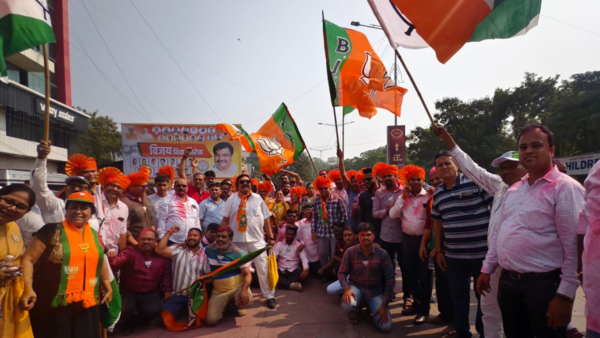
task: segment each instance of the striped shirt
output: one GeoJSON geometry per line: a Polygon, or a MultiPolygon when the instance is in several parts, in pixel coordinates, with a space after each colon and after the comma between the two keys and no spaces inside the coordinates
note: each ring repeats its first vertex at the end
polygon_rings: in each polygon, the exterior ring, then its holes
{"type": "MultiPolygon", "coordinates": [[[[193,283],[197,278],[210,272],[210,268],[209,261],[204,251],[201,249],[195,253],[187,248],[184,248],[175,246],[171,246],[172,253],[173,281],[173,292],[181,290],[193,284],[193,283]]],[[[183,294],[187,294],[186,290],[183,294]]]]}
{"type": "MultiPolygon", "coordinates": [[[[214,271],[244,256],[246,253],[234,245],[232,243],[226,252],[221,252],[215,245],[211,245],[205,248],[205,253],[210,265],[211,271],[214,271]]],[[[213,285],[219,290],[228,291],[226,290],[237,286],[242,280],[240,277],[242,268],[249,268],[251,264],[250,261],[231,272],[227,274],[213,278],[213,285]]]]}
{"type": "Polygon", "coordinates": [[[432,213],[431,219],[443,221],[444,245],[447,257],[461,259],[484,259],[487,252],[487,238],[490,215],[489,207],[493,201],[493,197],[486,191],[478,186],[470,179],[463,174],[459,172],[454,186],[450,190],[445,184],[441,184],[434,190],[432,213]]]}

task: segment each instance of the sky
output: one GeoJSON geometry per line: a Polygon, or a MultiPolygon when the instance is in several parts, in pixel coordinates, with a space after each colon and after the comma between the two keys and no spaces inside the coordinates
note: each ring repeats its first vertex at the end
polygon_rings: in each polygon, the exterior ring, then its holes
{"type": "MultiPolygon", "coordinates": [[[[351,20],[365,24],[378,24],[366,0],[240,1],[174,0],[70,0],[69,4],[72,90],[73,105],[111,117],[118,123],[241,124],[247,132],[257,131],[283,101],[287,104],[313,157],[335,157],[335,128],[318,123],[334,123],[326,76],[321,17],[321,10],[327,19],[340,26],[356,29],[366,35],[389,71],[394,63],[394,54],[382,30],[350,26],[351,20]],[[323,153],[312,149],[326,149],[323,153]]],[[[545,77],[559,75],[563,80],[577,73],[599,70],[600,50],[600,28],[597,22],[600,0],[543,0],[539,25],[526,35],[506,40],[492,40],[467,44],[446,64],[439,64],[432,49],[399,49],[431,112],[435,111],[435,102],[446,97],[457,97],[466,101],[493,95],[495,88],[517,87],[527,71],[545,77]]],[[[381,109],[370,121],[355,114],[347,115],[345,131],[345,157],[352,157],[386,144],[386,126],[394,124],[394,114],[381,109]]],[[[400,68],[399,85],[408,89],[397,124],[406,126],[408,132],[418,126],[427,127],[429,120],[404,70],[400,68]]],[[[341,125],[341,107],[337,121],[341,125]]]]}

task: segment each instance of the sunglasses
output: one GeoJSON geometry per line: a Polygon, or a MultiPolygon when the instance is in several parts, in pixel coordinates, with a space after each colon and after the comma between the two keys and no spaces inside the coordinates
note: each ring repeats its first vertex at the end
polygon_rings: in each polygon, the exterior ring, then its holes
{"type": "Polygon", "coordinates": [[[369,182],[373,180],[373,178],[371,177],[367,177],[369,178],[365,178],[361,181],[365,182],[369,182]]]}
{"type": "Polygon", "coordinates": [[[29,208],[29,206],[25,204],[21,203],[17,203],[14,199],[10,198],[8,198],[0,197],[0,201],[2,201],[5,206],[9,208],[14,207],[19,210],[21,211],[28,210],[29,208]]]}
{"type": "Polygon", "coordinates": [[[238,182],[238,183],[243,184],[249,184],[252,182],[249,180],[241,180],[239,181],[238,182]]]}

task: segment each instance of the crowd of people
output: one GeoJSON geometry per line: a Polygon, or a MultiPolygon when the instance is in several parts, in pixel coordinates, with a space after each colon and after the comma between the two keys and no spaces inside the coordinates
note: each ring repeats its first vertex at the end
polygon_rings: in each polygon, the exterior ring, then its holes
{"type": "Polygon", "coordinates": [[[46,160],[52,149],[49,141],[41,141],[29,185],[15,184],[0,189],[0,333],[2,337],[100,337],[100,305],[111,302],[117,286],[122,303],[119,325],[125,335],[161,316],[167,327],[188,311],[188,288],[199,278],[266,246],[271,248],[227,274],[202,280],[209,291],[205,325],[218,325],[231,303],[241,317],[254,302],[250,284],[256,280],[268,308],[276,309],[275,289],[304,290],[307,278],[328,279],[327,293],[339,298],[351,324],[357,324],[365,307],[378,331],[392,331],[390,303],[402,296],[402,316],[413,316],[414,326],[426,323],[446,326],[442,334],[455,337],[472,337],[469,320],[471,284],[477,301],[475,329],[481,337],[584,337],[570,323],[577,288],[582,284],[587,298],[587,337],[600,338],[599,246],[596,240],[600,231],[600,162],[594,166],[584,186],[566,174],[566,170],[554,162],[554,135],[546,126],[533,124],[520,130],[517,151],[507,151],[492,162],[499,174],[490,173],[467,155],[442,126],[433,128],[448,149],[439,151],[427,178],[426,169],[410,164],[401,168],[383,163],[359,170],[344,170],[344,154],[338,149],[339,169],[321,172],[313,182],[303,182],[298,174],[281,169],[279,183],[263,174],[260,181],[245,173],[217,183],[215,171],[195,172],[187,178],[183,167],[192,149],[187,149],[179,168],[164,165],[150,188],[146,169],[127,175],[112,167],[98,169],[94,159],[78,154],[70,157],[65,169],[68,176],[65,189],[56,195],[46,185],[46,160]],[[278,277],[276,288],[270,285],[269,255],[276,257],[278,277]],[[430,318],[432,292],[435,285],[439,315],[430,318]],[[397,267],[402,278],[402,290],[396,289],[397,267]]]}

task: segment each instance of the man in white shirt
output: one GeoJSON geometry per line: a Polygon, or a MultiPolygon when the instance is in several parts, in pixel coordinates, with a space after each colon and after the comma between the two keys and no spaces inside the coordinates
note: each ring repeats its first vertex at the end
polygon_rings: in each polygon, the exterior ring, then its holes
{"type": "Polygon", "coordinates": [[[154,185],[156,192],[155,194],[148,196],[148,198],[152,205],[154,224],[158,224],[159,206],[164,200],[170,196],[168,192],[172,185],[171,181],[168,176],[162,175],[158,175],[154,180],[155,184],[154,185]]]}
{"type": "Polygon", "coordinates": [[[303,245],[295,240],[298,229],[296,226],[288,226],[286,229],[285,241],[277,242],[274,248],[274,254],[277,258],[277,262],[279,277],[277,285],[280,288],[285,289],[289,289],[302,292],[302,286],[301,281],[308,277],[308,272],[309,264],[305,249],[299,252],[298,248],[303,245]]]}
{"type": "Polygon", "coordinates": [[[403,244],[402,245],[402,257],[404,261],[406,274],[403,274],[403,283],[407,284],[407,288],[414,299],[413,307],[403,311],[403,315],[417,315],[412,322],[416,325],[424,324],[427,320],[430,310],[431,280],[431,271],[428,267],[427,261],[421,260],[419,256],[419,250],[427,218],[427,208],[431,208],[428,202],[432,196],[424,190],[425,178],[425,170],[415,165],[406,165],[400,170],[399,178],[405,182],[403,193],[397,200],[389,212],[389,217],[393,219],[401,218],[403,244]]]}
{"type": "Polygon", "coordinates": [[[577,181],[562,173],[552,163],[555,149],[553,133],[545,126],[533,124],[524,127],[519,134],[519,162],[529,173],[506,190],[492,238],[477,284],[478,293],[490,293],[490,276],[498,267],[502,268],[498,292],[498,302],[502,314],[505,337],[566,337],[567,326],[570,321],[575,294],[579,284],[577,277],[577,251],[576,234],[579,215],[584,202],[584,189],[577,181]]]}
{"type": "Polygon", "coordinates": [[[104,217],[101,221],[100,232],[106,253],[113,251],[116,254],[124,250],[126,246],[127,238],[127,221],[129,214],[129,209],[124,203],[120,201],[120,197],[127,188],[131,182],[127,176],[121,175],[117,175],[98,182],[104,187],[103,199],[104,217]]]}
{"type": "MultiPolygon", "coordinates": [[[[230,197],[225,203],[221,212],[223,219],[220,226],[230,226],[234,232],[233,240],[233,244],[247,253],[253,252],[264,248],[267,244],[264,239],[264,232],[268,237],[268,245],[272,246],[275,240],[271,229],[269,220],[271,213],[261,197],[257,194],[251,192],[251,177],[245,173],[237,177],[236,183],[238,192],[230,197]]],[[[271,309],[275,309],[276,303],[274,296],[274,290],[270,289],[268,281],[268,273],[267,254],[264,252],[254,260],[254,262],[263,295],[267,300],[267,307],[271,309]]]]}
{"type": "Polygon", "coordinates": [[[188,181],[184,179],[177,179],[175,182],[175,195],[166,198],[159,206],[157,233],[161,239],[169,229],[176,225],[183,230],[172,235],[168,243],[170,245],[184,243],[188,230],[192,228],[200,228],[198,216],[198,205],[195,200],[187,196],[188,185],[188,181]]]}

